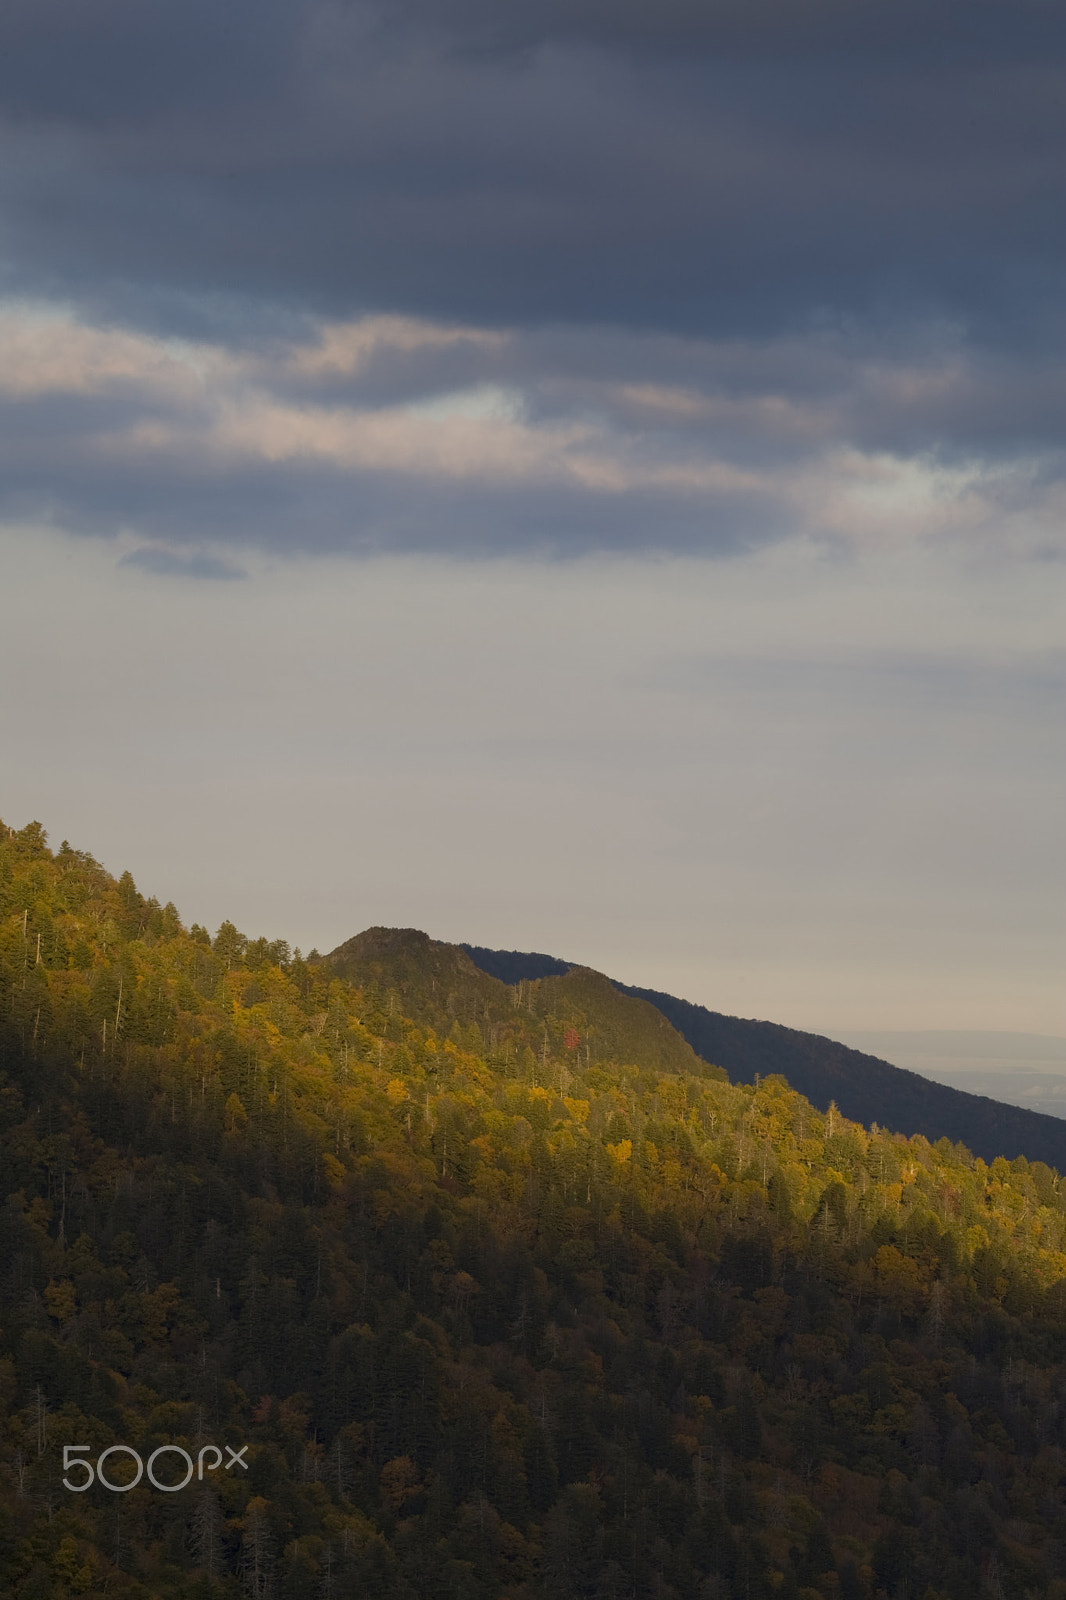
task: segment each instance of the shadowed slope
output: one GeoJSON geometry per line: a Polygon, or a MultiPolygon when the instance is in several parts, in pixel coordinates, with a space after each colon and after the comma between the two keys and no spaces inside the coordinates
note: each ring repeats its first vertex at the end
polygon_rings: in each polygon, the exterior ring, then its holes
{"type": "Polygon", "coordinates": [[[481,970],[511,985],[524,980],[563,975],[571,969],[572,963],[544,954],[513,951],[498,951],[465,943],[462,947],[481,970]]]}

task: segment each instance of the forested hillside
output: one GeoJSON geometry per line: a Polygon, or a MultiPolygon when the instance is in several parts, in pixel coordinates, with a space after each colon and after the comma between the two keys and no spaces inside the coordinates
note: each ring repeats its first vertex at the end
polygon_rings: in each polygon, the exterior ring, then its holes
{"type": "Polygon", "coordinates": [[[620,986],[624,992],[654,1004],[696,1050],[724,1064],[733,1080],[752,1081],[761,1074],[779,1072],[823,1110],[834,1100],[847,1115],[866,1124],[877,1121],[935,1140],[944,1136],[964,1142],[988,1160],[1001,1153],[1042,1159],[1058,1168],[1066,1167],[1066,1119],[1027,1109],[943,1084],[827,1038],[769,1022],[730,1017],[653,990],[620,986]]]}
{"type": "MultiPolygon", "coordinates": [[[[735,1600],[1066,1596],[1066,1200],[1057,1173],[1039,1162],[976,1159],[963,1147],[859,1126],[814,1108],[777,1076],[742,1087],[711,1071],[637,999],[617,1008],[594,974],[572,973],[507,987],[420,935],[373,930],[324,961],[223,925],[212,938],[66,844],[53,854],[37,825],[0,832],[0,1115],[5,1204],[0,1222],[0,1592],[25,1597],[395,1597],[399,1600],[735,1600]],[[63,1446],[154,1448],[170,1445],[247,1451],[248,1469],[210,1471],[179,1492],[64,1488],[63,1446]]],[[[108,1466],[116,1484],[130,1467],[120,1454],[108,1466]]]]}
{"type": "Polygon", "coordinates": [[[577,966],[534,980],[507,985],[479,970],[463,947],[435,941],[419,930],[372,928],[350,940],[325,958],[331,971],[363,987],[386,984],[407,1017],[446,1032],[457,1021],[474,1025],[473,1047],[502,1053],[503,1064],[522,1056],[522,1071],[532,1084],[537,1081],[537,1057],[543,1062],[542,1081],[547,1081],[547,1061],[566,1063],[567,1069],[623,1060],[640,1069],[724,1079],[723,1070],[701,1059],[652,1002],[623,993],[604,975],[577,966]]]}
{"type": "MultiPolygon", "coordinates": [[[[753,1083],[761,1076],[781,1074],[823,1112],[833,1103],[849,1118],[870,1125],[875,1121],[908,1133],[922,1133],[933,1142],[943,1137],[965,1144],[990,1161],[999,1153],[1041,1159],[1061,1169],[1066,1166],[1066,1119],[999,1101],[937,1082],[829,1038],[769,1022],[726,1015],[661,991],[612,982],[618,993],[645,1000],[657,1009],[701,1058],[718,1063],[733,1081],[753,1083]]],[[[568,973],[573,965],[546,955],[463,945],[478,969],[513,984],[544,975],[568,973]]]]}

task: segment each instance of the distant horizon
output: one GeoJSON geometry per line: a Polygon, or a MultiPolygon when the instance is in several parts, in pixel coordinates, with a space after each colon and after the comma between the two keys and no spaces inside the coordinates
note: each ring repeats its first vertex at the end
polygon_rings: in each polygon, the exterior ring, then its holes
{"type": "MultiPolygon", "coordinates": [[[[13,827],[39,819],[54,850],[65,837],[116,875],[129,869],[143,892],[175,903],[185,923],[196,921],[213,931],[227,919],[251,937],[285,938],[292,946],[326,952],[368,926],[416,927],[444,942],[539,952],[592,967],[621,982],[660,990],[727,1015],[767,1021],[833,1038],[865,1033],[968,1032],[1021,1034],[1058,1039],[1066,1036],[1045,1024],[1063,1013],[1062,985],[1040,976],[1031,997],[1011,991],[993,972],[983,987],[965,968],[922,970],[900,965],[897,952],[883,966],[869,957],[855,964],[845,927],[836,931],[821,964],[785,962],[772,916],[760,929],[747,909],[741,929],[753,958],[738,964],[727,927],[714,925],[707,959],[694,963],[691,948],[708,926],[694,921],[691,898],[672,922],[661,893],[652,898],[645,938],[638,919],[605,917],[561,883],[564,906],[557,917],[544,906],[544,886],[530,875],[512,891],[530,902],[524,919],[506,901],[510,892],[506,876],[486,887],[472,869],[478,841],[469,837],[468,880],[455,887],[436,870],[422,886],[409,866],[390,887],[376,860],[345,834],[342,817],[309,833],[297,817],[280,816],[264,831],[255,800],[175,812],[169,796],[160,811],[120,809],[129,800],[120,788],[70,791],[65,761],[54,768],[50,806],[18,805],[18,788],[41,787],[4,781],[3,821],[13,827]],[[353,888],[349,896],[328,857],[339,849],[353,888]],[[767,960],[753,959],[765,935],[769,935],[767,960]],[[877,1026],[891,1006],[897,1021],[877,1026]],[[1024,1010],[1026,1026],[1007,1026],[1024,1010]],[[345,910],[349,900],[363,903],[361,911],[345,910]],[[474,910],[461,908],[470,900],[484,902],[474,910]],[[555,934],[568,923],[574,933],[555,934]]],[[[503,861],[514,851],[508,836],[488,834],[482,841],[503,861]]],[[[412,842],[423,864],[433,859],[433,836],[412,842]]],[[[403,851],[408,841],[398,834],[395,847],[403,851]]]]}
{"type": "Polygon", "coordinates": [[[950,1053],[965,1053],[970,1045],[979,1042],[999,1041],[1005,1044],[1027,1042],[1036,1045],[1061,1047],[1052,1054],[1045,1055],[1037,1050],[1031,1059],[1059,1059],[1060,1055],[1066,1057],[1066,1035],[1043,1034],[1019,1030],[929,1028],[919,1029],[858,1029],[846,1030],[851,1037],[869,1037],[894,1038],[917,1047],[925,1040],[939,1040],[946,1044],[950,1041],[955,1048],[950,1053]]]}
{"type": "MultiPolygon", "coordinates": [[[[934,1039],[954,1045],[949,1055],[967,1054],[966,1041],[982,1041],[982,1048],[998,1038],[1011,1047],[1003,1053],[1018,1061],[1041,1058],[1021,1051],[1020,1046],[1046,1045],[1051,1052],[1049,1059],[1059,1060],[1058,1045],[1066,1052],[1066,1035],[1038,1029],[936,1025],[873,1027],[864,1021],[855,1023],[826,1022],[824,1015],[796,1018],[784,1000],[776,1005],[769,996],[762,1008],[740,1009],[721,993],[698,996],[707,979],[699,985],[686,978],[684,967],[674,976],[664,971],[661,958],[654,949],[648,952],[644,963],[627,947],[624,961],[573,956],[543,940],[522,944],[511,941],[489,942],[484,938],[452,937],[425,921],[371,916],[339,937],[293,938],[283,925],[283,918],[242,919],[231,909],[218,914],[219,900],[206,880],[199,885],[204,898],[215,900],[215,916],[190,913],[182,901],[192,902],[188,896],[166,893],[149,868],[134,871],[125,857],[116,862],[80,837],[68,839],[74,849],[85,849],[116,877],[124,870],[131,870],[142,892],[175,901],[186,925],[199,921],[213,933],[224,920],[234,922],[250,937],[284,938],[293,948],[318,949],[322,955],[370,926],[413,927],[442,942],[543,956],[592,968],[620,982],[667,993],[722,1014],[768,1022],[829,1038],[876,1055],[875,1042],[893,1041],[899,1051],[909,1056],[921,1053],[921,1042],[934,1039]]],[[[45,827],[51,849],[57,849],[61,839],[77,831],[72,826],[57,834],[42,817],[15,821],[9,809],[3,820],[9,826],[19,828],[36,819],[45,827]]],[[[156,863],[159,880],[168,876],[164,862],[156,863]]],[[[557,945],[569,947],[569,941],[560,938],[557,945]]]]}

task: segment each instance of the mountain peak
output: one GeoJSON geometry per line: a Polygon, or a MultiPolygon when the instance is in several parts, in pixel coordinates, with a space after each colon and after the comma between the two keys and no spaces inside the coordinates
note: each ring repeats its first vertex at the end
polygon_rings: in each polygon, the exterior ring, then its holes
{"type": "Polygon", "coordinates": [[[389,959],[408,953],[427,954],[432,947],[445,948],[423,931],[415,928],[393,928],[382,926],[372,926],[355,935],[334,950],[326,959],[332,962],[347,957],[364,960],[389,959]]]}

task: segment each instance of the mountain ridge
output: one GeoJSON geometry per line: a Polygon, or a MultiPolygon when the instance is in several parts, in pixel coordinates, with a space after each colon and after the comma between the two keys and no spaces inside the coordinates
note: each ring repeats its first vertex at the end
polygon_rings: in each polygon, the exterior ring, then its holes
{"type": "Polygon", "coordinates": [[[575,964],[552,963],[553,969],[521,980],[517,989],[477,964],[466,947],[434,940],[419,930],[372,928],[354,936],[321,959],[335,975],[359,985],[384,984],[417,1022],[447,1033],[455,1028],[457,1042],[483,1043],[495,1051],[506,1036],[508,1049],[529,1051],[530,1055],[586,1062],[622,1058],[634,1067],[661,1072],[716,1075],[659,1009],[641,996],[624,994],[608,977],[575,964]],[[480,1039],[472,1040],[464,1030],[476,1029],[480,1039]]]}
{"type": "MultiPolygon", "coordinates": [[[[654,1004],[700,1057],[724,1069],[732,1081],[753,1082],[758,1077],[778,1073],[823,1112],[834,1102],[843,1115],[866,1126],[878,1124],[906,1134],[920,1133],[932,1142],[942,1137],[963,1143],[985,1159],[1023,1154],[1066,1171],[1066,1120],[937,1083],[914,1072],[826,1037],[762,1020],[732,1017],[661,991],[611,980],[619,991],[654,1004]]],[[[566,966],[560,959],[538,953],[487,950],[483,947],[463,945],[472,961],[506,981],[522,981],[550,967],[566,966]]]]}

